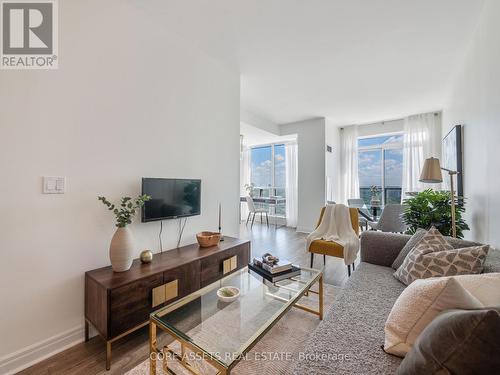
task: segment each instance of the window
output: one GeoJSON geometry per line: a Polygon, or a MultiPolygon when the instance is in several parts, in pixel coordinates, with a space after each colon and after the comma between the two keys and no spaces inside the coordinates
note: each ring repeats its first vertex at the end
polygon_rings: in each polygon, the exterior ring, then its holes
{"type": "MultiPolygon", "coordinates": [[[[286,197],[286,189],[285,148],[285,144],[274,144],[270,145],[254,147],[251,150],[251,169],[250,174],[251,181],[255,186],[254,194],[258,196],[268,197],[274,195],[282,197],[286,197]]],[[[280,205],[276,207],[276,215],[281,216],[285,216],[285,208],[280,205]]],[[[264,205],[264,208],[268,209],[270,205],[264,205]]]]}
{"type": "Polygon", "coordinates": [[[380,197],[383,204],[394,203],[400,203],[401,199],[403,146],[403,135],[398,134],[396,135],[389,135],[366,138],[360,138],[358,141],[358,169],[360,188],[360,196],[366,204],[370,203],[371,197],[370,186],[377,186],[381,192],[380,197]]]}
{"type": "Polygon", "coordinates": [[[269,189],[272,185],[273,176],[272,167],[272,146],[266,146],[264,147],[256,147],[251,149],[251,182],[255,185],[256,189],[265,189],[267,194],[269,189]]]}

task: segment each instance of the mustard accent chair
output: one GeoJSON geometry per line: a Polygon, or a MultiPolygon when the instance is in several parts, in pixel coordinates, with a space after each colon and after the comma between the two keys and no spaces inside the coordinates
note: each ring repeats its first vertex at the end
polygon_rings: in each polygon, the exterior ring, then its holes
{"type": "MultiPolygon", "coordinates": [[[[340,258],[344,259],[344,250],[343,246],[337,243],[332,241],[318,240],[313,240],[308,250],[311,254],[311,269],[313,266],[314,254],[323,254],[323,259],[325,265],[326,263],[326,255],[340,258]]],[[[349,208],[351,223],[354,230],[357,235],[359,235],[359,217],[358,208],[349,208]]],[[[325,206],[321,210],[320,216],[316,226],[316,228],[321,224],[325,210],[325,206]]],[[[351,276],[351,267],[352,266],[348,265],[348,275],[351,276]]],[[[354,262],[352,265],[354,271],[354,262]]]]}

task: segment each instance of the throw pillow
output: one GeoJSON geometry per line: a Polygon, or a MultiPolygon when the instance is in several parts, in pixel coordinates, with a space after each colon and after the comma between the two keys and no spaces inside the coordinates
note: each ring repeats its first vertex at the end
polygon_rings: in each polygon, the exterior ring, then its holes
{"type": "Polygon", "coordinates": [[[417,245],[427,232],[426,230],[422,229],[418,229],[412,236],[405,245],[400,252],[394,261],[392,265],[392,269],[396,270],[401,266],[404,260],[410,251],[417,245]]]}
{"type": "Polygon", "coordinates": [[[456,249],[429,253],[417,256],[415,261],[414,270],[410,271],[410,277],[419,279],[432,277],[449,276],[474,274],[478,274],[482,272],[484,263],[489,249],[489,245],[484,245],[460,249],[456,249]]]}
{"type": "Polygon", "coordinates": [[[483,272],[485,273],[498,272],[500,269],[500,249],[494,248],[490,248],[487,258],[485,262],[483,272]]]}
{"type": "Polygon", "coordinates": [[[408,285],[415,280],[421,278],[422,275],[426,270],[424,266],[420,264],[421,258],[420,256],[425,254],[454,249],[446,240],[436,228],[432,227],[408,254],[401,265],[394,274],[397,279],[406,285],[408,285]]]}
{"type": "Polygon", "coordinates": [[[478,275],[464,275],[455,277],[456,280],[471,294],[478,300],[480,301],[485,308],[500,306],[500,272],[494,273],[485,273],[478,275]]]}
{"type": "Polygon", "coordinates": [[[406,356],[397,370],[396,374],[412,375],[444,373],[449,374],[500,374],[500,313],[496,310],[450,310],[442,313],[427,326],[418,338],[412,349],[406,356]]]}
{"type": "Polygon", "coordinates": [[[456,279],[461,276],[456,277],[444,277],[438,278],[417,280],[405,289],[397,299],[388,317],[384,327],[385,335],[385,339],[384,350],[388,353],[403,357],[409,351],[419,335],[428,324],[442,311],[452,309],[465,309],[482,308],[483,304],[462,286],[456,279]]]}

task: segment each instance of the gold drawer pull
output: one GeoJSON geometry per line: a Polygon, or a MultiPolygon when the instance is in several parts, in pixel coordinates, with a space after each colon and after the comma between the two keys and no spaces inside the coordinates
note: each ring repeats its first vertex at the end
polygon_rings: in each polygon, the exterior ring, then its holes
{"type": "Polygon", "coordinates": [[[178,281],[177,279],[175,280],[170,282],[166,284],[165,285],[165,301],[168,301],[178,296],[178,281]]]}
{"type": "Polygon", "coordinates": [[[152,307],[155,307],[178,296],[178,281],[177,279],[170,282],[157,287],[152,289],[152,307]]]}
{"type": "Polygon", "coordinates": [[[223,261],[223,273],[224,275],[236,269],[237,267],[237,255],[234,256],[223,261]]]}
{"type": "Polygon", "coordinates": [[[152,307],[155,307],[165,302],[165,285],[162,285],[157,287],[152,290],[152,307]]]}

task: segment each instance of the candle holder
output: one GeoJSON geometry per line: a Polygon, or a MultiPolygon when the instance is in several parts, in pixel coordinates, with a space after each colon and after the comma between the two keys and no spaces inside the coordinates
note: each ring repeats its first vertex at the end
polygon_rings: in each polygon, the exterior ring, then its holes
{"type": "Polygon", "coordinates": [[[220,241],[224,241],[224,237],[222,233],[221,221],[222,213],[221,203],[219,203],[219,209],[218,228],[218,232],[220,235],[220,241]]]}

